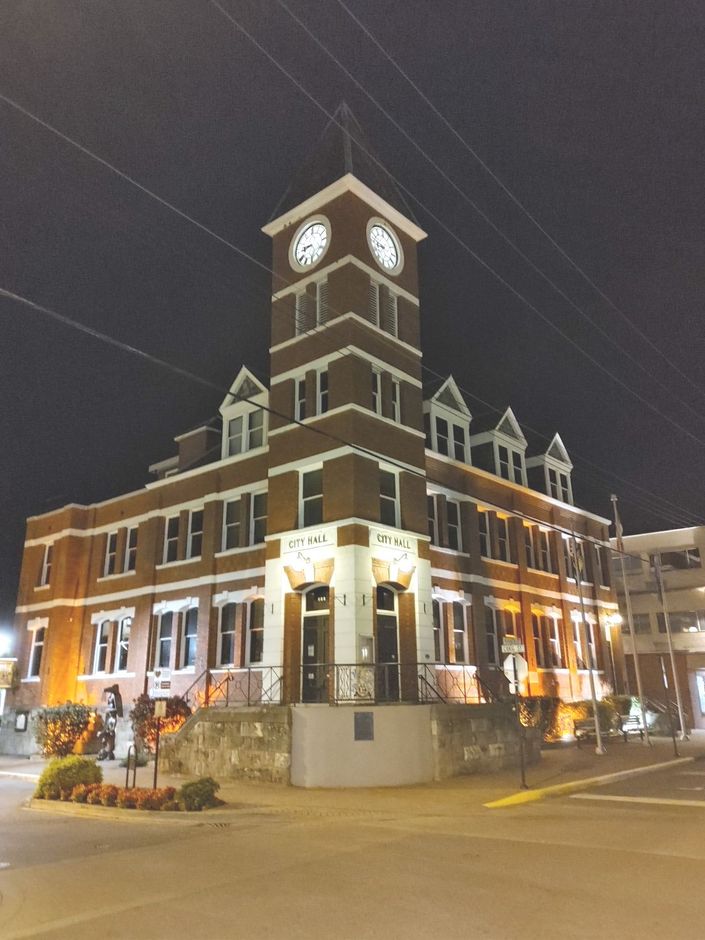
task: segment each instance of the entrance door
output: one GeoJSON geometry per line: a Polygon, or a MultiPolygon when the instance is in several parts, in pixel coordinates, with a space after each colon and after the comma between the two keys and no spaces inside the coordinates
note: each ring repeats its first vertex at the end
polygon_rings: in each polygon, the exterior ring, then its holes
{"type": "Polygon", "coordinates": [[[302,675],[302,702],[311,703],[323,703],[327,701],[328,658],[329,596],[328,588],[314,588],[305,595],[303,622],[302,675]]]}
{"type": "Polygon", "coordinates": [[[400,689],[399,672],[399,656],[396,602],[396,596],[393,591],[380,587],[377,591],[377,616],[376,620],[377,632],[377,656],[376,695],[378,701],[398,701],[400,689]]]}

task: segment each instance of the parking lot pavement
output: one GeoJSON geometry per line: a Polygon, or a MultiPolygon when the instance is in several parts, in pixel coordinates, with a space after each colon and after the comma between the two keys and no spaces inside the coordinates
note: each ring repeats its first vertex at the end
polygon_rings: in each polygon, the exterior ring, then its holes
{"type": "Polygon", "coordinates": [[[631,777],[590,791],[574,794],[569,798],[576,799],[639,805],[655,805],[692,807],[699,810],[705,808],[705,759],[701,758],[689,764],[679,765],[642,776],[631,777]]]}

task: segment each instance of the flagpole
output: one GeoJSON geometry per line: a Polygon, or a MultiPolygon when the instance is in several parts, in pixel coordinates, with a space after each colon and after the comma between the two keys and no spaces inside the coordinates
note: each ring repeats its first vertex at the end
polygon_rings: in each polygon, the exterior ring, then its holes
{"type": "MultiPolygon", "coordinates": [[[[591,635],[592,643],[588,642],[589,662],[589,680],[593,711],[596,741],[595,754],[605,755],[606,750],[602,742],[593,669],[597,668],[593,655],[593,651],[595,636],[591,635]]],[[[582,621],[586,634],[588,628],[582,586],[582,578],[583,572],[577,548],[575,532],[571,527],[573,559],[579,598],[582,621]]]]}
{"type": "Polygon", "coordinates": [[[688,740],[678,676],[677,676],[669,613],[668,609],[661,565],[661,553],[656,553],[653,557],[658,590],[660,597],[663,613],[675,690],[681,731],[680,740],[688,740]]]}
{"type": "Polygon", "coordinates": [[[613,493],[610,498],[613,504],[616,537],[619,554],[627,618],[633,653],[633,658],[642,723],[646,742],[650,747],[652,744],[649,734],[646,717],[639,659],[636,642],[630,593],[626,575],[625,556],[623,537],[623,529],[619,515],[617,505],[618,497],[613,493]]]}

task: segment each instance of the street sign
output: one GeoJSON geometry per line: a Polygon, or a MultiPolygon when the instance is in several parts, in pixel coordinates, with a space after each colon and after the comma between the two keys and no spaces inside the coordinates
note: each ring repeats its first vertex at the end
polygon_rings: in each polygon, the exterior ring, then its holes
{"type": "Polygon", "coordinates": [[[156,701],[155,700],[154,713],[155,718],[166,718],[167,714],[166,710],[167,708],[167,701],[163,698],[156,701]]]}
{"type": "Polygon", "coordinates": [[[511,654],[518,653],[525,653],[525,646],[519,639],[509,636],[504,637],[501,648],[502,652],[511,654]]]}
{"type": "Polygon", "coordinates": [[[505,675],[509,682],[511,694],[515,694],[518,690],[514,683],[520,683],[527,679],[528,675],[528,664],[525,658],[518,653],[512,653],[507,655],[503,662],[503,670],[505,675]]]}
{"type": "Polygon", "coordinates": [[[149,693],[150,697],[155,699],[164,698],[169,698],[171,694],[171,670],[164,668],[154,671],[152,688],[151,686],[149,693]]]}

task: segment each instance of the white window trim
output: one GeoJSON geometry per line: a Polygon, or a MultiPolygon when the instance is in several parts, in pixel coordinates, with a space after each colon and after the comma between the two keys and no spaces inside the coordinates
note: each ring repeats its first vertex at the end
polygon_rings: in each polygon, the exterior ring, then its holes
{"type": "Polygon", "coordinates": [[[196,560],[202,557],[205,516],[203,507],[193,509],[189,510],[187,536],[186,560],[196,560]],[[192,554],[192,543],[194,534],[200,534],[201,538],[201,552],[197,555],[192,554]],[[199,512],[202,514],[202,527],[199,533],[194,533],[193,528],[193,521],[194,515],[199,512]]]}
{"type": "MultiPolygon", "coordinates": [[[[379,464],[380,473],[385,472],[392,474],[395,479],[395,496],[394,500],[395,506],[395,521],[393,525],[389,526],[389,523],[383,522],[380,517],[380,524],[388,526],[391,528],[400,528],[400,499],[399,476],[399,471],[395,468],[389,467],[379,464]]],[[[380,500],[380,509],[382,497],[389,502],[389,497],[383,497],[381,490],[381,480],[380,482],[379,498],[380,500]]]]}
{"type": "Polygon", "coordinates": [[[330,401],[329,398],[329,375],[327,367],[316,371],[316,415],[319,416],[328,413],[330,401]],[[322,388],[322,376],[326,374],[327,383],[325,391],[322,388]],[[323,408],[323,394],[326,394],[326,406],[325,411],[323,408]]]}
{"type": "Polygon", "coordinates": [[[132,574],[136,572],[137,558],[136,560],[138,537],[138,525],[127,526],[126,532],[125,549],[122,574],[132,574]],[[132,532],[135,532],[135,544],[134,548],[135,552],[135,566],[131,568],[128,567],[130,555],[130,537],[132,532]]]}
{"type": "Polygon", "coordinates": [[[42,661],[44,658],[44,647],[46,640],[46,635],[48,631],[49,621],[49,617],[39,617],[28,620],[26,627],[28,631],[32,633],[32,637],[27,667],[26,677],[22,681],[32,682],[34,681],[39,682],[41,677],[41,660],[40,663],[40,672],[35,675],[30,673],[36,645],[37,632],[41,629],[45,631],[42,643],[42,661]]]}
{"type": "Polygon", "coordinates": [[[118,538],[119,530],[115,529],[107,533],[105,555],[103,569],[103,577],[108,577],[111,575],[118,573],[117,558],[118,538]],[[110,548],[111,544],[111,540],[114,540],[114,550],[111,554],[110,548]],[[111,557],[113,560],[113,572],[109,571],[111,557]]]}
{"type": "MultiPolygon", "coordinates": [[[[314,499],[323,499],[323,479],[321,482],[321,494],[309,498],[305,500],[303,495],[304,477],[309,473],[323,470],[323,462],[317,464],[308,466],[299,473],[298,511],[299,528],[308,528],[304,521],[304,515],[305,503],[314,499]]],[[[312,525],[323,525],[323,519],[318,523],[312,525]]]]}
{"type": "MultiPolygon", "coordinates": [[[[238,503],[240,514],[237,524],[238,531],[242,528],[241,513],[243,494],[230,499],[224,499],[222,504],[223,508],[222,513],[222,524],[220,544],[220,550],[216,553],[216,557],[220,555],[240,550],[243,546],[235,546],[231,548],[226,548],[228,526],[227,519],[227,506],[232,503],[238,503]]],[[[244,547],[249,548],[249,546],[244,547]]]]}
{"type": "MultiPolygon", "coordinates": [[[[173,519],[177,519],[177,533],[176,537],[177,555],[178,553],[178,545],[180,533],[180,514],[173,514],[165,517],[164,528],[164,541],[162,557],[162,565],[169,565],[179,563],[183,560],[181,559],[175,559],[171,561],[167,561],[169,543],[175,540],[168,537],[169,524],[173,519]]],[[[158,569],[161,566],[157,565],[158,569]]]]}
{"type": "MultiPolygon", "coordinates": [[[[254,512],[255,500],[257,496],[263,495],[267,496],[268,490],[263,488],[262,490],[254,491],[250,494],[248,543],[250,548],[264,543],[262,542],[254,542],[255,517],[254,512]]],[[[266,518],[268,519],[269,507],[267,504],[267,514],[266,518]]]]}
{"type": "Polygon", "coordinates": [[[53,567],[53,554],[54,542],[45,544],[39,583],[37,587],[42,588],[49,587],[50,585],[51,572],[53,567]]]}

